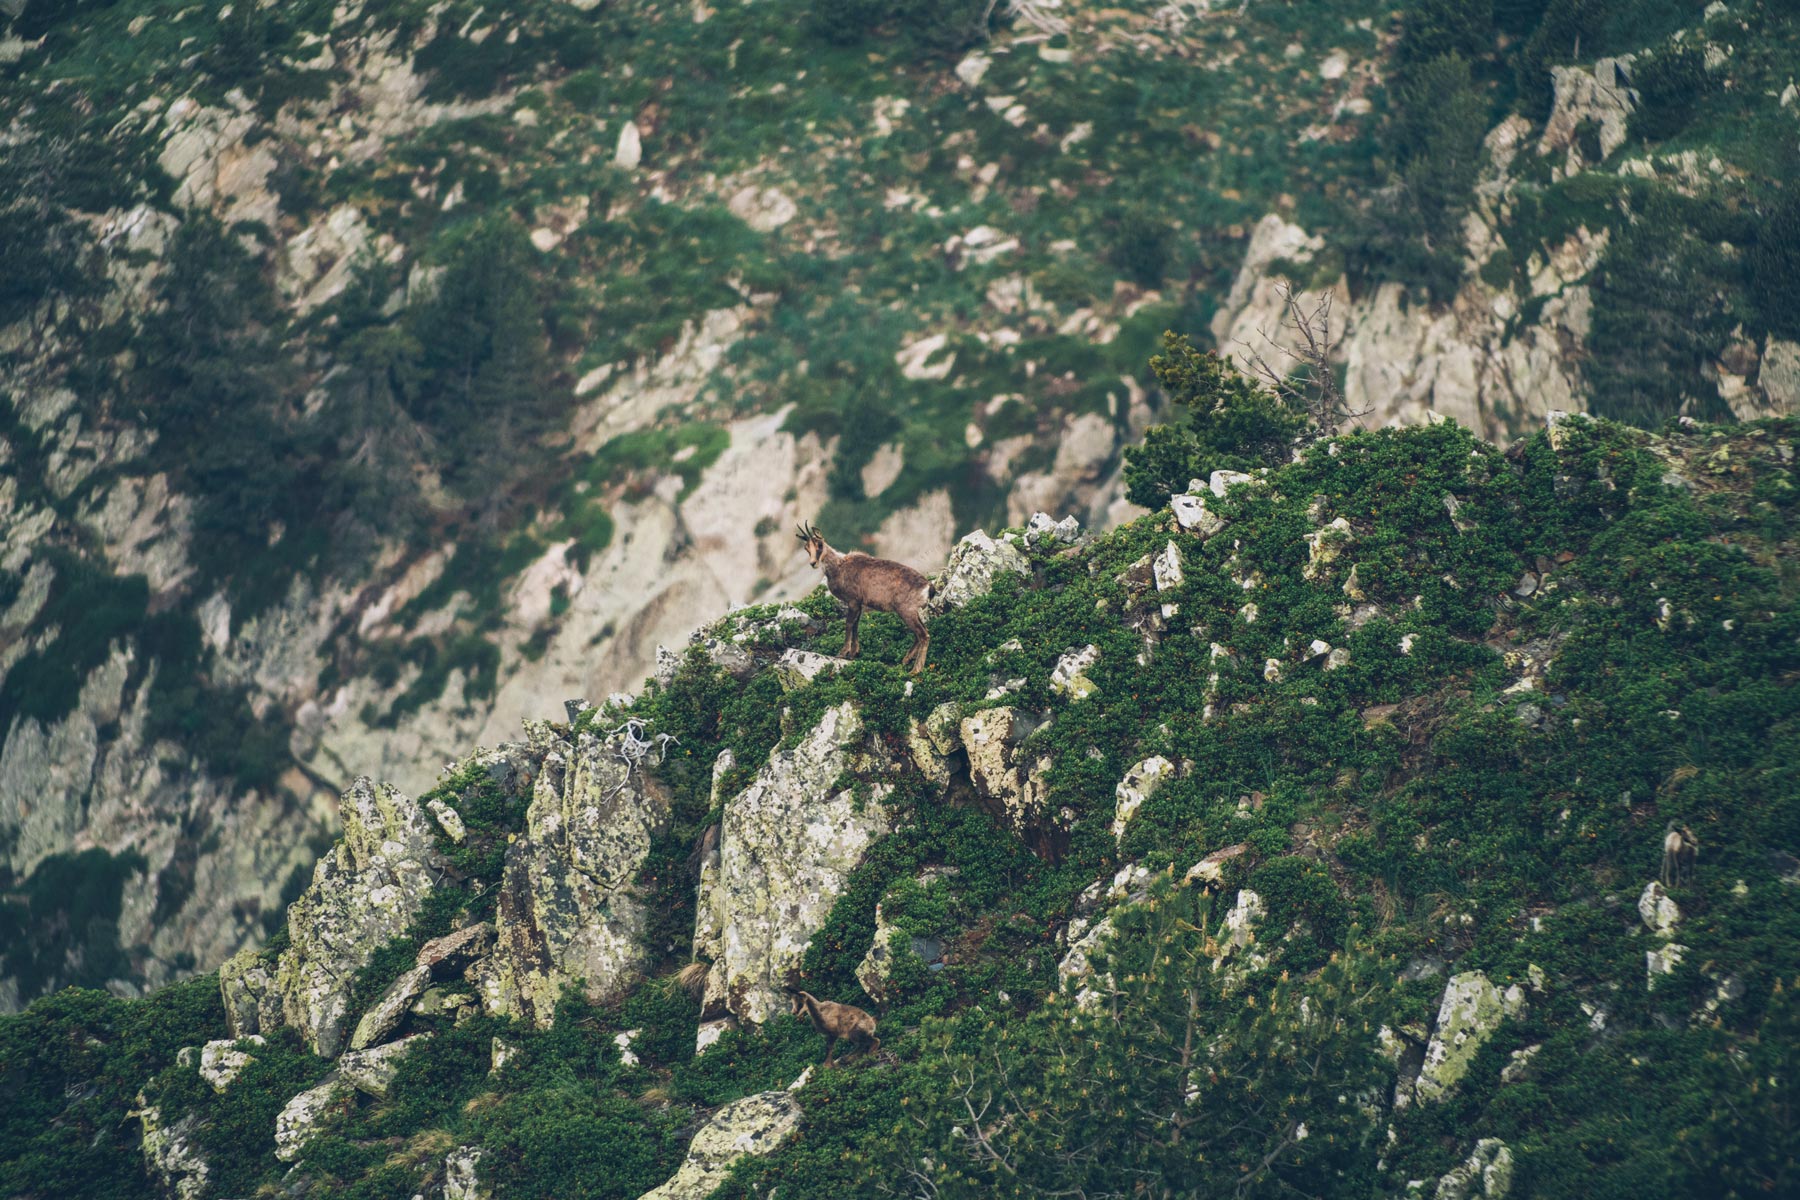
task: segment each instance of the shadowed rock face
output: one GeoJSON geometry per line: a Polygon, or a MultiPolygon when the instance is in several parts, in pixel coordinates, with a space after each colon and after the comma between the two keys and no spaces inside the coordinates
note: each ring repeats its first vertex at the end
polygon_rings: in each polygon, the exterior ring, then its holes
{"type": "Polygon", "coordinates": [[[431,819],[416,802],[393,788],[361,778],[344,793],[340,806],[344,832],[334,849],[317,863],[312,884],[289,909],[290,945],[278,961],[277,976],[285,1023],[301,1031],[316,1054],[332,1058],[343,1048],[351,985],[356,974],[384,944],[406,931],[441,870],[431,819]]]}
{"type": "Polygon", "coordinates": [[[813,933],[822,927],[846,881],[872,843],[890,830],[890,817],[880,802],[891,786],[876,782],[862,800],[838,783],[848,771],[863,775],[886,772],[892,763],[877,741],[867,738],[855,708],[847,702],[827,711],[813,730],[794,749],[774,754],[750,786],[727,802],[722,823],[717,870],[701,900],[702,917],[695,955],[713,959],[705,994],[703,1016],[761,1023],[784,1008],[782,989],[798,967],[813,933]]]}
{"type": "Polygon", "coordinates": [[[519,1016],[547,1026],[563,986],[581,979],[593,1000],[614,999],[634,979],[646,952],[642,941],[649,914],[633,883],[655,836],[667,827],[669,798],[641,766],[632,770],[620,753],[627,735],[582,732],[573,746],[559,738],[547,742],[526,820],[527,832],[508,851],[497,915],[496,951],[472,970],[489,1012],[519,1016]]]}

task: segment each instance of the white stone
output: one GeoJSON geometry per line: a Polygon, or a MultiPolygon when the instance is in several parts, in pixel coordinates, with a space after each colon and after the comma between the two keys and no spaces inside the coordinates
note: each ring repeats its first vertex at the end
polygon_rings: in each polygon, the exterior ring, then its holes
{"type": "Polygon", "coordinates": [[[293,1162],[316,1135],[343,1087],[340,1077],[334,1072],[321,1083],[294,1096],[277,1116],[275,1136],[275,1157],[284,1162],[293,1162]]]}
{"type": "Polygon", "coordinates": [[[1166,780],[1174,776],[1175,766],[1169,759],[1159,755],[1144,760],[1130,768],[1115,789],[1116,802],[1112,830],[1115,841],[1122,840],[1127,827],[1138,808],[1161,787],[1166,780]]]}
{"type": "Polygon", "coordinates": [[[1090,644],[1067,652],[1060,657],[1051,675],[1050,684],[1052,690],[1069,695],[1072,700],[1084,699],[1095,692],[1096,686],[1088,677],[1087,672],[1099,660],[1100,652],[1096,645],[1090,644]]]}
{"type": "Polygon", "coordinates": [[[1516,1015],[1524,1006],[1523,992],[1515,987],[1503,995],[1480,970],[1455,975],[1448,981],[1441,1000],[1436,1023],[1415,1090],[1421,1102],[1442,1099],[1465,1076],[1477,1052],[1507,1017],[1516,1015]]]}
{"type": "Polygon", "coordinates": [[[1672,937],[1682,916],[1679,906],[1667,893],[1659,881],[1653,880],[1646,885],[1637,903],[1637,908],[1644,926],[1658,936],[1667,939],[1672,937]]]}
{"type": "MultiPolygon", "coordinates": [[[[238,1048],[238,1039],[211,1040],[201,1048],[198,1071],[215,1092],[223,1093],[253,1060],[253,1054],[238,1048]]],[[[240,1040],[260,1045],[265,1043],[261,1035],[250,1035],[240,1040]]]]}
{"type": "Polygon", "coordinates": [[[628,121],[622,125],[616,145],[613,164],[624,169],[634,169],[640,165],[642,158],[642,145],[640,131],[634,122],[628,121]]]}

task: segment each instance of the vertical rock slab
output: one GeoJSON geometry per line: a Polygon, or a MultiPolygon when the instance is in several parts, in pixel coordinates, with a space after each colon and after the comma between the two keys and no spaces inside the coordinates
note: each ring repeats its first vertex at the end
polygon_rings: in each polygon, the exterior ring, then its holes
{"type": "Polygon", "coordinates": [[[199,1125],[198,1118],[191,1114],[171,1124],[164,1124],[159,1107],[145,1103],[140,1092],[138,1115],[142,1124],[142,1146],[149,1174],[159,1184],[162,1194],[180,1200],[199,1200],[208,1190],[211,1167],[201,1153],[196,1136],[199,1125]]]}
{"type": "Polygon", "coordinates": [[[233,1039],[272,1032],[281,1026],[283,1009],[281,994],[274,974],[257,949],[245,948],[219,967],[220,990],[228,1029],[233,1039]]]}
{"type": "Polygon", "coordinates": [[[1024,742],[1044,721],[1013,707],[996,707],[977,712],[962,719],[959,732],[968,758],[971,783],[986,809],[1005,827],[1021,838],[1034,855],[1055,864],[1068,846],[1068,829],[1064,811],[1050,811],[1047,775],[1053,763],[1048,756],[1030,754],[1024,747],[1024,742]]]}
{"type": "Polygon", "coordinates": [[[1415,1089],[1421,1101],[1441,1100],[1466,1075],[1477,1052],[1507,1017],[1516,1015],[1524,1008],[1524,994],[1515,984],[1503,993],[1479,970],[1454,975],[1445,986],[1437,1021],[1415,1089]]]}
{"type": "Polygon", "coordinates": [[[357,779],[339,800],[343,831],[337,845],[317,862],[312,883],[289,910],[290,947],[279,958],[276,974],[285,1023],[301,1031],[316,1054],[333,1058],[343,1049],[352,981],[380,947],[406,931],[428,893],[433,889],[441,867],[432,820],[416,802],[388,785],[377,785],[365,777],[357,779]]]}
{"type": "Polygon", "coordinates": [[[722,820],[718,872],[710,896],[702,896],[701,907],[714,913],[709,941],[719,950],[707,979],[702,1017],[719,1018],[726,1014],[759,1024],[785,1007],[782,990],[798,968],[811,938],[823,925],[851,873],[875,840],[890,830],[890,817],[881,802],[892,786],[877,782],[862,796],[843,784],[846,775],[883,772],[892,764],[878,742],[865,737],[863,724],[853,705],[849,701],[829,710],[796,747],[773,754],[751,785],[727,802],[722,820]]]}
{"type": "Polygon", "coordinates": [[[642,767],[632,768],[621,754],[627,734],[598,735],[584,731],[573,746],[562,740],[548,747],[536,778],[524,835],[509,849],[498,903],[495,952],[471,970],[490,1014],[518,1016],[547,1027],[564,986],[578,982],[596,1002],[616,998],[632,982],[644,959],[648,909],[634,882],[655,837],[668,826],[669,798],[642,767]]]}

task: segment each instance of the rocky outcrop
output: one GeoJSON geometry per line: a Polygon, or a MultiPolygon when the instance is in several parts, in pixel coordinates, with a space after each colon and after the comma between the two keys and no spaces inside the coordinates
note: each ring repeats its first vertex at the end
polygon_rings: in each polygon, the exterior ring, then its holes
{"type": "Polygon", "coordinates": [[[340,807],[344,830],[333,850],[317,862],[312,883],[289,910],[290,945],[281,955],[276,972],[286,1024],[300,1030],[316,1053],[332,1058],[343,1048],[353,979],[379,948],[405,932],[442,870],[431,819],[417,803],[393,788],[361,778],[344,793],[340,807]]]}
{"type": "Polygon", "coordinates": [[[525,834],[508,849],[497,913],[494,951],[469,970],[488,1012],[549,1024],[563,988],[578,982],[595,1001],[615,998],[631,983],[647,952],[642,940],[649,916],[635,879],[654,837],[668,825],[670,801],[652,773],[659,754],[633,742],[633,730],[624,728],[602,735],[584,730],[572,745],[563,739],[548,739],[527,813],[525,834]]]}
{"type": "MultiPolygon", "coordinates": [[[[896,944],[900,946],[899,954],[913,956],[928,965],[938,963],[943,954],[943,941],[937,936],[922,937],[912,936],[897,944],[895,936],[901,929],[889,920],[885,905],[891,896],[876,904],[875,927],[869,950],[855,971],[856,978],[867,994],[879,1004],[886,1002],[889,980],[896,961],[896,944]]],[[[915,882],[922,887],[930,887],[946,876],[958,874],[956,868],[931,868],[915,877],[915,882]]]]}
{"type": "Polygon", "coordinates": [[[1476,1054],[1504,1020],[1524,1010],[1524,992],[1515,985],[1502,992],[1480,970],[1454,975],[1447,984],[1440,1003],[1436,1023],[1416,1085],[1416,1096],[1422,1101],[1439,1100],[1449,1093],[1467,1073],[1476,1054]]]}
{"type": "Polygon", "coordinates": [[[1112,831],[1115,841],[1122,840],[1130,821],[1141,805],[1175,774],[1175,765],[1169,760],[1157,754],[1131,767],[1115,789],[1116,799],[1112,831]]]}
{"type": "Polygon", "coordinates": [[[480,1146],[465,1146],[456,1147],[446,1155],[444,1170],[444,1200],[484,1200],[491,1195],[491,1189],[481,1183],[478,1166],[485,1153],[480,1146]]]}
{"type": "Polygon", "coordinates": [[[1465,1162],[1439,1179],[1432,1200],[1500,1200],[1509,1195],[1513,1179],[1513,1156],[1508,1146],[1500,1139],[1485,1138],[1478,1141],[1473,1151],[1465,1162]]]}
{"type": "Polygon", "coordinates": [[[149,1174],[159,1183],[164,1194],[179,1200],[200,1200],[208,1190],[211,1167],[201,1153],[196,1135],[199,1128],[198,1117],[191,1113],[171,1125],[164,1125],[160,1108],[146,1103],[140,1094],[138,1112],[142,1127],[142,1145],[149,1174]]]}
{"type": "Polygon", "coordinates": [[[281,1026],[283,1014],[281,991],[270,962],[254,949],[244,949],[219,968],[221,994],[227,1025],[233,1039],[272,1032],[281,1026]]]}
{"type": "Polygon", "coordinates": [[[952,549],[948,565],[936,582],[936,592],[931,605],[937,611],[963,607],[991,591],[997,578],[1006,573],[1029,575],[1031,570],[1029,561],[1022,550],[1007,538],[995,540],[979,529],[967,535],[952,549]]]}
{"type": "Polygon", "coordinates": [[[257,1045],[263,1044],[266,1040],[258,1034],[242,1039],[225,1039],[209,1041],[200,1049],[198,1070],[201,1077],[217,1092],[224,1093],[255,1058],[250,1052],[239,1048],[239,1040],[257,1045]]]}
{"type": "Polygon", "coordinates": [[[823,925],[850,874],[872,843],[891,828],[882,800],[892,788],[880,778],[897,767],[879,740],[867,737],[855,706],[846,702],[826,711],[818,724],[791,749],[775,751],[751,785],[725,802],[716,875],[705,882],[695,946],[696,958],[711,960],[703,1002],[703,1020],[731,1018],[758,1025],[784,1009],[783,989],[793,981],[810,939],[823,925]],[[841,786],[852,775],[869,781],[860,787],[841,786]]]}
{"type": "Polygon", "coordinates": [[[1048,756],[1030,752],[1023,746],[1030,734],[1042,726],[1043,721],[1009,705],[982,710],[962,719],[959,735],[968,757],[970,780],[980,798],[999,823],[1021,837],[1037,856],[1055,862],[1067,846],[1068,814],[1050,811],[1047,775],[1053,763],[1048,756]]]}
{"type": "Polygon", "coordinates": [[[702,1200],[711,1195],[733,1166],[744,1157],[765,1155],[774,1151],[797,1130],[803,1113],[797,1100],[787,1091],[772,1091],[748,1096],[721,1107],[692,1137],[685,1160],[672,1178],[644,1195],[640,1200],[702,1200]]]}

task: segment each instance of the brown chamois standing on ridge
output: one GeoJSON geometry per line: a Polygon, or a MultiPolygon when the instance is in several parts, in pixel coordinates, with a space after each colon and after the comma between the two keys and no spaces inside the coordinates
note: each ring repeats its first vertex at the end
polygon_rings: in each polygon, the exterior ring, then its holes
{"type": "Polygon", "coordinates": [[[880,1049],[880,1040],[876,1033],[876,1019],[866,1011],[851,1005],[819,1000],[807,991],[789,988],[792,1015],[808,1017],[815,1029],[828,1038],[824,1065],[831,1065],[836,1042],[842,1037],[863,1047],[866,1053],[872,1054],[880,1049]]]}
{"type": "Polygon", "coordinates": [[[901,661],[916,675],[924,666],[930,640],[921,609],[936,591],[924,574],[904,564],[858,552],[842,553],[831,547],[810,523],[797,528],[796,537],[806,547],[812,567],[823,569],[827,589],[847,607],[847,639],[841,657],[854,658],[860,650],[859,624],[864,608],[896,614],[916,638],[913,646],[901,661]]]}

